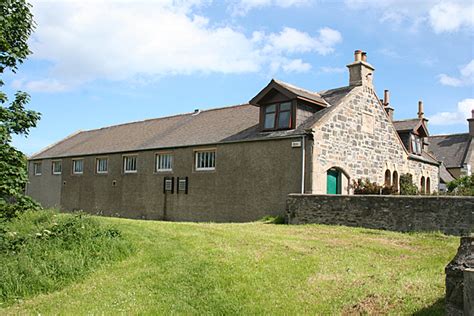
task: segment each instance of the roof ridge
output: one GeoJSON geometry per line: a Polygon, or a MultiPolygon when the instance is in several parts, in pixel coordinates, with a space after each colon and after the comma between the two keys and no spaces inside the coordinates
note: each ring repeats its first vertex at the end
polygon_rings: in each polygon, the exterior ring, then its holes
{"type": "Polygon", "coordinates": [[[85,131],[81,130],[77,130],[64,138],[51,144],[44,148],[32,154],[28,157],[26,158],[30,159],[34,158],[34,157],[39,155],[50,149],[55,146],[85,131]]]}
{"type": "MultiPolygon", "coordinates": [[[[153,121],[160,120],[169,119],[178,117],[183,116],[192,115],[196,112],[185,112],[187,113],[182,113],[168,116],[152,118],[140,120],[129,122],[116,124],[103,127],[86,130],[80,131],[83,132],[91,132],[96,131],[113,128],[123,126],[153,121]]],[[[223,106],[221,107],[208,109],[200,111],[200,113],[226,109],[250,105],[248,104],[237,104],[239,105],[223,106]]]]}
{"type": "Polygon", "coordinates": [[[318,95],[319,96],[321,95],[318,92],[309,90],[304,88],[299,87],[295,85],[276,79],[272,79],[277,83],[282,84],[292,88],[295,89],[305,92],[318,95]]]}
{"type": "Polygon", "coordinates": [[[341,87],[335,88],[323,90],[318,91],[317,93],[321,95],[331,91],[332,92],[339,91],[337,90],[342,90],[352,88],[354,87],[348,86],[343,86],[341,87]]]}
{"type": "Polygon", "coordinates": [[[400,122],[409,121],[414,120],[412,121],[416,120],[418,121],[419,120],[421,119],[417,118],[412,118],[410,119],[395,120],[392,121],[395,122],[400,122]]]}
{"type": "Polygon", "coordinates": [[[459,133],[449,134],[445,134],[433,135],[429,136],[429,138],[438,137],[454,136],[469,135],[469,133],[467,132],[465,133],[459,133]]]}

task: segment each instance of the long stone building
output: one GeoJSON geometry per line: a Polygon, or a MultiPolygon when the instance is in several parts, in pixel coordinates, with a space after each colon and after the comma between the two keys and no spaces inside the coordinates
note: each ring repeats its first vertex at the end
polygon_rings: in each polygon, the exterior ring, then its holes
{"type": "Polygon", "coordinates": [[[402,123],[393,122],[388,93],[380,100],[373,85],[374,67],[368,63],[366,53],[356,50],[354,61],[347,66],[349,70],[349,86],[317,92],[309,91],[274,79],[247,104],[136,122],[76,133],[32,156],[29,160],[29,184],[26,192],[45,206],[71,210],[81,209],[93,213],[134,218],[201,221],[247,221],[259,219],[266,215],[284,215],[286,198],[289,193],[352,194],[350,182],[361,178],[398,187],[400,174],[410,173],[422,192],[430,192],[437,189],[439,176],[439,163],[426,149],[428,132],[425,120],[421,114],[413,128],[402,131],[402,123]]]}

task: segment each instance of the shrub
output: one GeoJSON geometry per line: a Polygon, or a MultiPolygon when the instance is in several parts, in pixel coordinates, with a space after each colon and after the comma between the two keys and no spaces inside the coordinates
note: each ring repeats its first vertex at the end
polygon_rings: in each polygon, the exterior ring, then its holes
{"type": "Polygon", "coordinates": [[[474,196],[474,174],[470,176],[464,176],[458,179],[452,181],[447,184],[448,193],[456,195],[470,196],[474,196]]]}
{"type": "Polygon", "coordinates": [[[383,186],[379,185],[375,182],[371,182],[368,178],[366,179],[358,179],[357,181],[353,181],[353,182],[351,186],[354,190],[354,194],[369,195],[389,195],[394,194],[398,191],[392,186],[383,186]]]}
{"type": "Polygon", "coordinates": [[[124,258],[132,252],[129,243],[116,228],[102,225],[95,219],[82,213],[74,214],[61,214],[51,211],[27,211],[8,221],[0,221],[0,281],[0,302],[11,303],[18,299],[59,289],[104,263],[124,258]]]}
{"type": "Polygon", "coordinates": [[[407,173],[408,174],[404,174],[400,175],[400,182],[399,180],[400,186],[400,194],[403,195],[416,195],[418,194],[418,190],[417,186],[413,183],[413,180],[412,175],[407,173]]]}
{"type": "Polygon", "coordinates": [[[264,216],[260,221],[265,223],[268,224],[285,224],[285,218],[282,216],[264,216]]]}

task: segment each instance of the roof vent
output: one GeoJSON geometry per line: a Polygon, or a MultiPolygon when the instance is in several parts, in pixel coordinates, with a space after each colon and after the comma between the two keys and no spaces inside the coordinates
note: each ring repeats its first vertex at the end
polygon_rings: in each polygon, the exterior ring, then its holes
{"type": "Polygon", "coordinates": [[[192,115],[195,116],[199,114],[200,114],[201,110],[199,109],[195,109],[192,115]]]}

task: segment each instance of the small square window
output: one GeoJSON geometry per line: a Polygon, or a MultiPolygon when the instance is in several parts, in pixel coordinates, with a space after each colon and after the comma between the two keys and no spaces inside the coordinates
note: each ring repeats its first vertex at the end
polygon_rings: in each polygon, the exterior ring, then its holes
{"type": "Polygon", "coordinates": [[[215,170],[216,162],[216,151],[214,150],[210,150],[206,151],[199,151],[195,153],[195,169],[198,171],[210,171],[215,170]]]}
{"type": "Polygon", "coordinates": [[[155,163],[155,171],[158,172],[167,172],[172,171],[173,167],[173,155],[170,153],[159,153],[161,154],[156,154],[155,163]]]}
{"type": "Polygon", "coordinates": [[[96,172],[99,174],[103,174],[108,173],[108,158],[97,158],[96,163],[96,172]]]}
{"type": "Polygon", "coordinates": [[[73,161],[73,174],[83,174],[83,169],[84,163],[83,159],[76,159],[74,160],[73,161]]]}
{"type": "Polygon", "coordinates": [[[60,161],[52,161],[52,174],[55,175],[60,175],[62,172],[62,162],[60,161]]]}
{"type": "Polygon", "coordinates": [[[124,156],[123,159],[123,169],[124,173],[136,173],[137,171],[137,156],[135,155],[130,155],[128,156],[124,156]]]}
{"type": "Polygon", "coordinates": [[[169,192],[169,193],[173,194],[174,192],[174,177],[165,177],[164,180],[163,189],[163,193],[165,194],[169,192]]]}
{"type": "Polygon", "coordinates": [[[34,170],[34,175],[38,176],[42,175],[42,163],[40,162],[38,162],[33,164],[34,170]]]}

